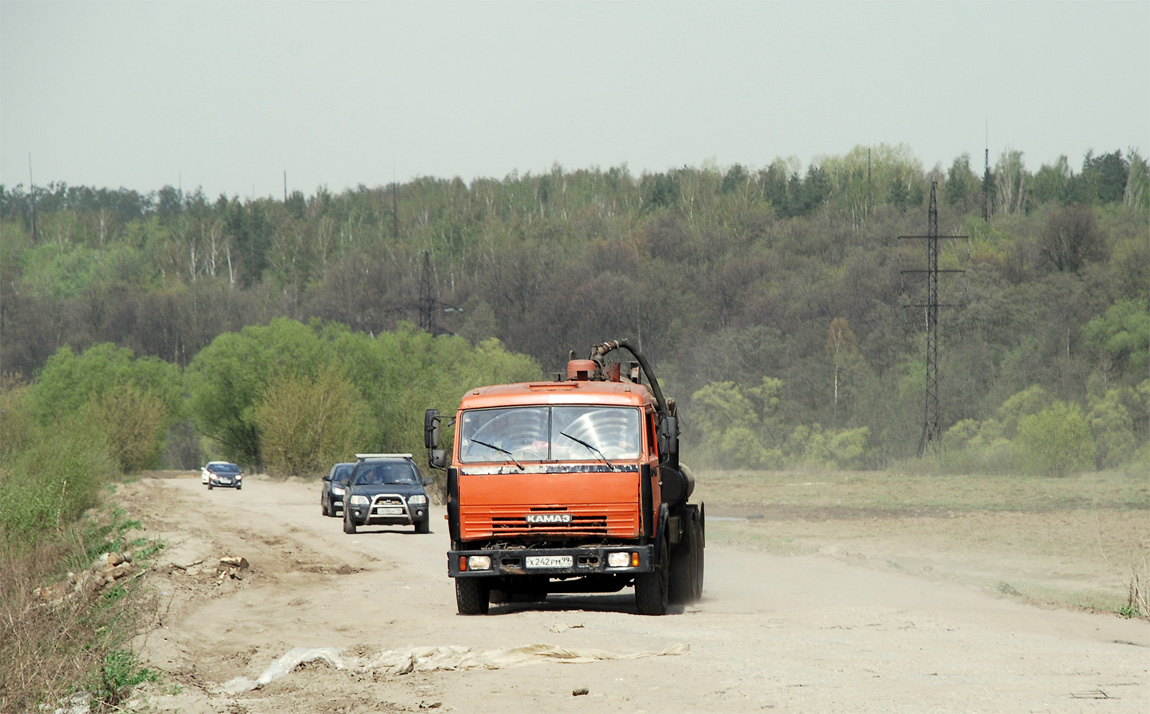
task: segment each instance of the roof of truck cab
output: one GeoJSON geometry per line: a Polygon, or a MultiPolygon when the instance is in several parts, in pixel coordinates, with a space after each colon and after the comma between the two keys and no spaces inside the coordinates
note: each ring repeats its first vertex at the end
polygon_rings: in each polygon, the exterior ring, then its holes
{"type": "Polygon", "coordinates": [[[626,381],[616,382],[594,381],[570,381],[558,381],[519,383],[481,387],[469,390],[464,396],[460,405],[460,409],[468,409],[549,404],[596,404],[641,407],[655,402],[646,386],[626,381]]]}

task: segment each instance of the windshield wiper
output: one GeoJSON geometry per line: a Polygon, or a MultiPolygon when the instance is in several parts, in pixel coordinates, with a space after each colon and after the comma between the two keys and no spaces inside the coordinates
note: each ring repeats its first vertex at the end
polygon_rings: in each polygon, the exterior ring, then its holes
{"type": "Polygon", "coordinates": [[[517,460],[515,458],[511,452],[489,443],[476,439],[472,438],[471,441],[478,444],[482,445],[502,453],[506,455],[519,469],[521,471],[525,470],[521,463],[517,460]]]}
{"type": "Polygon", "coordinates": [[[600,458],[607,464],[609,468],[614,468],[610,461],[607,458],[599,449],[584,441],[561,431],[560,434],[584,446],[599,455],[600,458]]]}

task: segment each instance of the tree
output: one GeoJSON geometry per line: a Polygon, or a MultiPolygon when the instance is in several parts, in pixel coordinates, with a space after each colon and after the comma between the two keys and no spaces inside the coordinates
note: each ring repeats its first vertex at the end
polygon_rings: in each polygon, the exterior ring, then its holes
{"type": "Polygon", "coordinates": [[[30,397],[32,408],[43,425],[81,411],[92,398],[111,404],[115,401],[117,393],[134,390],[138,395],[149,394],[147,401],[158,401],[160,406],[157,412],[161,436],[182,414],[183,383],[176,366],[153,357],[135,358],[130,349],[117,347],[109,342],[93,346],[77,357],[68,346],[60,348],[47,363],[32,387],[30,397]]]}
{"type": "Polygon", "coordinates": [[[1101,468],[1110,468],[1120,466],[1132,457],[1137,443],[1133,430],[1133,420],[1124,402],[1133,402],[1135,398],[1133,390],[1129,388],[1108,390],[1103,398],[1092,400],[1088,418],[1097,448],[1097,458],[1096,465],[1101,468]]]}
{"type": "Polygon", "coordinates": [[[187,371],[190,414],[198,431],[219,443],[224,457],[252,466],[263,464],[256,409],[274,378],[291,375],[307,377],[316,375],[331,357],[319,340],[315,330],[292,320],[277,318],[267,326],[248,326],[239,333],[223,333],[192,359],[187,371]]]}
{"type": "Polygon", "coordinates": [[[1008,214],[1022,213],[1027,211],[1031,179],[1025,168],[1022,151],[1011,150],[1004,151],[995,167],[995,182],[997,190],[997,198],[995,205],[1002,208],[1008,214]]]}
{"type": "Polygon", "coordinates": [[[961,213],[969,212],[974,206],[979,205],[981,201],[979,180],[970,167],[970,157],[968,153],[964,153],[955,159],[947,174],[947,179],[943,186],[943,194],[947,203],[956,208],[961,213]]]}
{"type": "Polygon", "coordinates": [[[80,413],[83,420],[105,435],[111,453],[123,473],[129,474],[156,467],[164,446],[164,439],[169,421],[163,401],[150,391],[144,390],[133,384],[127,384],[101,394],[93,394],[80,413]]]}
{"type": "Polygon", "coordinates": [[[1032,194],[1036,202],[1040,203],[1055,202],[1067,203],[1071,197],[1072,184],[1074,176],[1071,170],[1066,156],[1061,154],[1053,166],[1044,164],[1035,175],[1032,183],[1033,189],[1032,194]]]}
{"type": "Polygon", "coordinates": [[[272,475],[299,476],[321,473],[333,463],[348,460],[366,442],[367,424],[367,410],[361,396],[351,382],[335,368],[327,366],[316,379],[290,374],[284,374],[272,380],[255,409],[255,420],[259,430],[260,450],[268,470],[272,475]]]}
{"type": "Polygon", "coordinates": [[[846,318],[839,317],[833,319],[829,328],[825,350],[831,358],[834,369],[834,404],[837,412],[839,397],[839,374],[843,359],[849,354],[857,350],[855,338],[846,318]]]}
{"type": "Polygon", "coordinates": [[[1023,417],[1019,422],[1017,439],[1025,456],[1025,464],[1033,472],[1056,477],[1064,476],[1092,468],[1096,449],[1090,427],[1078,404],[1056,401],[1048,407],[1037,413],[1023,417]]]}
{"type": "Polygon", "coordinates": [[[1131,150],[1128,159],[1129,170],[1123,199],[1125,204],[1140,211],[1146,211],[1150,204],[1150,167],[1145,159],[1137,151],[1131,150]]]}
{"type": "Polygon", "coordinates": [[[1136,377],[1145,376],[1150,366],[1150,311],[1141,300],[1123,299],[1108,307],[1104,315],[1091,319],[1083,329],[1083,335],[1091,349],[1108,357],[1119,370],[1136,377]]]}
{"type": "Polygon", "coordinates": [[[1080,181],[1084,184],[1087,200],[1091,202],[1108,203],[1123,201],[1129,168],[1126,160],[1118,150],[1095,157],[1089,150],[1084,160],[1080,181]]]}
{"type": "Polygon", "coordinates": [[[1081,204],[1057,210],[1046,223],[1040,235],[1040,253],[1060,272],[1078,273],[1087,262],[1102,260],[1106,255],[1106,247],[1092,209],[1081,204]]]}
{"type": "Polygon", "coordinates": [[[749,175],[744,167],[737,163],[725,173],[720,189],[721,193],[729,193],[740,190],[749,180],[749,175]]]}

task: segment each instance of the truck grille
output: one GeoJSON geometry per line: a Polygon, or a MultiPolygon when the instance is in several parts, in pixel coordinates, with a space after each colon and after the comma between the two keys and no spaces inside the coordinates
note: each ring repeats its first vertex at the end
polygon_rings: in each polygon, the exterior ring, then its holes
{"type": "Polygon", "coordinates": [[[559,532],[575,535],[605,535],[607,531],[607,516],[572,516],[571,521],[567,523],[527,523],[525,517],[492,517],[492,524],[493,535],[548,532],[559,532]]]}
{"type": "Polygon", "coordinates": [[[499,507],[464,509],[461,518],[465,537],[504,537],[554,535],[570,538],[606,536],[610,533],[627,536],[638,531],[638,514],[630,506],[600,506],[564,510],[558,509],[537,509],[525,510],[521,507],[499,507]],[[528,522],[527,515],[541,514],[571,516],[568,522],[528,522]]]}

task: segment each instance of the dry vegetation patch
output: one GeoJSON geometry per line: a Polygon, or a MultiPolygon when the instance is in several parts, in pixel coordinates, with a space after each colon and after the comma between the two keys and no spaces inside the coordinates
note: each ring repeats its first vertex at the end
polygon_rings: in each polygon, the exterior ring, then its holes
{"type": "Polygon", "coordinates": [[[929,476],[882,472],[809,473],[704,471],[697,473],[696,497],[707,504],[709,542],[784,555],[819,553],[883,568],[891,568],[929,577],[951,579],[1034,601],[1147,616],[1147,555],[1150,551],[1150,484],[1143,478],[1108,472],[1058,479],[1023,476],[929,476]]]}

